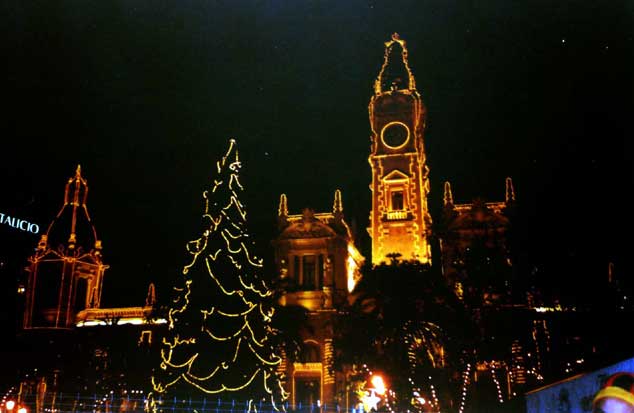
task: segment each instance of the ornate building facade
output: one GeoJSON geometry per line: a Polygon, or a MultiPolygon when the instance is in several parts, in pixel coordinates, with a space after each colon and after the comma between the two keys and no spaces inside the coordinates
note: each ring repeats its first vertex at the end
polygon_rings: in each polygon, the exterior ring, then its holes
{"type": "Polygon", "coordinates": [[[102,291],[105,271],[110,267],[103,262],[102,251],[102,243],[89,215],[87,204],[88,186],[86,179],[81,175],[81,167],[78,166],[74,176],[68,179],[65,189],[63,205],[55,218],[41,237],[34,255],[29,258],[28,275],[23,326],[24,330],[37,329],[65,329],[110,324],[143,324],[149,318],[156,301],[154,287],[150,285],[145,306],[118,308],[101,308],[102,291]]]}
{"type": "MultiPolygon", "coordinates": [[[[371,239],[371,259],[363,257],[355,245],[355,239],[345,218],[341,191],[335,191],[331,212],[321,212],[305,209],[297,214],[290,214],[286,195],[281,195],[278,210],[278,230],[273,242],[277,275],[290,285],[281,298],[281,305],[302,307],[307,311],[312,329],[303,336],[304,350],[298,360],[287,360],[281,367],[286,376],[292,404],[331,402],[345,390],[344,375],[333,369],[334,320],[341,316],[361,275],[360,268],[367,259],[376,265],[396,261],[413,261],[440,265],[447,281],[469,307],[479,309],[507,303],[512,263],[508,240],[516,194],[511,179],[505,179],[505,200],[497,202],[474,201],[470,203],[455,203],[451,185],[445,182],[442,215],[434,219],[434,228],[428,205],[430,183],[425,144],[426,109],[409,64],[406,43],[395,34],[385,45],[385,53],[369,104],[371,197],[368,231],[371,239]],[[438,255],[432,257],[432,245],[438,240],[438,255]]],[[[120,308],[103,308],[101,292],[107,266],[102,257],[102,245],[88,212],[87,203],[88,186],[79,166],[66,185],[62,208],[38,243],[36,253],[29,259],[28,280],[25,295],[24,332],[35,333],[46,330],[61,333],[82,331],[98,344],[86,360],[87,365],[98,359],[110,363],[101,348],[102,338],[112,338],[107,327],[127,325],[134,339],[129,342],[138,347],[156,342],[155,331],[165,320],[152,319],[156,298],[151,286],[144,306],[120,308]]],[[[507,368],[507,386],[524,385],[529,374],[539,376],[543,356],[548,346],[541,350],[537,341],[538,334],[551,338],[545,322],[534,320],[530,302],[525,308],[535,342],[533,357],[513,336],[511,369],[495,360],[485,360],[474,369],[483,377],[486,372],[507,368]]],[[[69,335],[54,351],[64,351],[72,357],[75,347],[67,346],[79,335],[69,335]]]]}
{"type": "Polygon", "coordinates": [[[511,178],[505,178],[505,202],[488,202],[478,199],[471,203],[454,203],[450,182],[444,182],[443,212],[437,232],[440,245],[442,271],[449,284],[453,286],[458,296],[462,299],[466,298],[478,305],[498,303],[508,298],[511,281],[512,260],[508,237],[515,200],[515,194],[511,178]]]}
{"type": "Polygon", "coordinates": [[[70,328],[74,326],[75,316],[78,312],[90,308],[99,308],[104,275],[107,268],[102,259],[102,246],[87,209],[88,184],[81,174],[81,169],[78,165],[74,176],[69,179],[65,187],[64,200],[62,207],[39,241],[36,252],[30,259],[28,283],[26,294],[26,304],[23,325],[25,329],[38,328],[70,328]]]}
{"type": "Polygon", "coordinates": [[[360,275],[358,271],[364,260],[356,248],[349,226],[344,219],[341,192],[337,190],[334,197],[332,212],[316,213],[309,209],[304,209],[301,214],[289,215],[286,195],[281,194],[278,212],[278,234],[273,243],[275,251],[275,261],[281,277],[288,280],[289,288],[280,301],[282,305],[302,306],[307,310],[311,333],[303,337],[304,343],[303,350],[298,361],[292,363],[287,360],[283,367],[291,397],[291,403],[315,403],[326,400],[333,400],[337,391],[337,382],[333,368],[333,322],[346,303],[360,275]]]}
{"type": "MultiPolygon", "coordinates": [[[[425,144],[426,109],[408,61],[406,42],[395,33],[385,45],[384,59],[374,84],[374,91],[368,106],[370,129],[371,206],[368,230],[371,240],[371,265],[406,261],[432,265],[432,260],[441,267],[446,280],[466,305],[478,307],[505,300],[507,281],[490,265],[478,274],[467,273],[465,262],[475,259],[475,251],[485,264],[501,262],[504,270],[509,273],[511,264],[506,237],[510,224],[509,213],[516,198],[510,177],[506,181],[506,199],[500,202],[455,203],[449,182],[445,184],[443,212],[432,231],[432,219],[428,205],[430,185],[425,144]],[[438,241],[438,257],[432,257],[432,243],[438,241]]],[[[340,314],[359,277],[358,267],[364,260],[356,249],[343,215],[341,195],[337,190],[332,213],[316,213],[308,209],[297,215],[288,215],[286,195],[281,196],[278,212],[279,232],[273,243],[278,273],[293,280],[296,289],[282,297],[282,304],[303,306],[309,313],[314,335],[305,339],[311,356],[303,359],[304,363],[287,363],[288,390],[292,393],[293,401],[331,400],[335,394],[341,394],[343,374],[328,374],[332,337],[332,320],[340,314]],[[306,388],[316,389],[311,393],[306,388]]]]}
{"type": "Polygon", "coordinates": [[[421,97],[417,90],[414,77],[409,67],[407,49],[404,42],[395,34],[386,45],[384,61],[374,86],[374,93],[369,104],[369,111],[371,131],[371,147],[369,161],[372,172],[372,205],[368,230],[372,240],[372,263],[377,264],[388,261],[389,257],[401,260],[414,260],[424,263],[431,263],[431,250],[429,242],[431,223],[427,202],[429,183],[424,140],[426,110],[421,97]]]}
{"type": "Polygon", "coordinates": [[[105,271],[110,267],[104,263],[102,244],[89,213],[87,203],[88,183],[78,165],[74,175],[66,183],[62,207],[41,238],[26,270],[27,281],[24,293],[24,311],[21,331],[18,338],[22,361],[19,374],[22,379],[19,398],[23,400],[45,396],[35,393],[36,388],[48,388],[47,392],[68,391],[116,391],[123,388],[141,388],[150,358],[149,348],[156,344],[156,334],[165,324],[165,320],[155,314],[156,295],[152,284],[149,288],[145,305],[119,308],[103,308],[102,303],[102,291],[105,271]],[[47,343],[46,348],[42,349],[42,343],[47,343]]]}

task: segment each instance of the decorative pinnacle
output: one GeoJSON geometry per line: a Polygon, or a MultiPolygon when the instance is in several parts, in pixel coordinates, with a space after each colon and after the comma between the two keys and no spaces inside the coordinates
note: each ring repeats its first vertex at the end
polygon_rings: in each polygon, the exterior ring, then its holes
{"type": "Polygon", "coordinates": [[[155,287],[153,283],[150,283],[148,288],[148,292],[146,297],[145,304],[146,307],[151,307],[155,305],[156,303],[156,298],[155,287]]]}
{"type": "Polygon", "coordinates": [[[286,217],[288,216],[287,197],[284,193],[280,195],[280,200],[278,210],[278,216],[281,217],[286,217]]]}
{"type": "Polygon", "coordinates": [[[338,188],[335,192],[333,206],[333,213],[337,214],[338,213],[342,213],[343,211],[342,201],[341,196],[341,192],[338,188]]]}
{"type": "Polygon", "coordinates": [[[511,177],[507,177],[505,182],[506,184],[506,195],[505,199],[507,203],[515,201],[515,194],[513,185],[511,177]]]}
{"type": "Polygon", "coordinates": [[[453,197],[450,183],[447,180],[444,184],[444,194],[443,198],[444,204],[445,206],[449,205],[453,205],[453,197]]]}
{"type": "Polygon", "coordinates": [[[80,178],[81,176],[81,166],[82,165],[78,164],[76,170],[76,177],[80,178]]]}
{"type": "Polygon", "coordinates": [[[375,92],[376,96],[388,91],[407,90],[413,91],[416,90],[415,80],[412,72],[409,67],[408,58],[408,53],[405,41],[401,39],[398,33],[393,33],[390,40],[385,43],[384,61],[374,85],[375,92]]]}

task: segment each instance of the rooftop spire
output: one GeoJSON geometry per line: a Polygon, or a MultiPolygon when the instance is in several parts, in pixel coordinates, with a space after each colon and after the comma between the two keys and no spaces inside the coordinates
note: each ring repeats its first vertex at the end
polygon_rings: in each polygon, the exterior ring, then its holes
{"type": "Polygon", "coordinates": [[[86,180],[82,178],[81,173],[81,166],[82,165],[78,164],[74,176],[68,179],[67,184],[65,189],[64,202],[65,205],[81,206],[86,204],[86,200],[88,188],[86,180]]]}
{"type": "Polygon", "coordinates": [[[449,205],[453,205],[453,197],[450,183],[447,180],[444,184],[444,194],[443,198],[444,204],[445,206],[449,205]]]}
{"type": "Polygon", "coordinates": [[[333,207],[333,214],[335,218],[335,220],[340,221],[343,219],[343,208],[341,194],[341,192],[338,188],[335,192],[334,196],[333,207]]]}
{"type": "Polygon", "coordinates": [[[506,185],[506,195],[505,197],[506,203],[514,202],[515,200],[515,194],[512,179],[508,176],[505,181],[506,185]]]}
{"type": "Polygon", "coordinates": [[[46,231],[45,238],[43,234],[41,245],[43,249],[45,245],[54,245],[54,249],[60,244],[66,244],[69,249],[75,249],[76,246],[82,246],[86,252],[93,249],[100,250],[102,247],[101,242],[97,237],[96,232],[90,218],[87,208],[87,203],[88,185],[86,179],[81,176],[81,166],[77,165],[74,175],[68,179],[65,187],[64,198],[64,202],[56,217],[51,223],[46,231]]]}
{"type": "Polygon", "coordinates": [[[287,197],[285,194],[281,194],[278,209],[278,224],[279,228],[281,228],[285,227],[288,223],[288,214],[287,197]]]}
{"type": "Polygon", "coordinates": [[[155,285],[152,283],[150,283],[148,288],[148,292],[146,297],[145,304],[146,307],[151,307],[155,305],[156,304],[156,300],[155,285]]]}
{"type": "Polygon", "coordinates": [[[278,209],[278,216],[281,217],[286,217],[288,216],[287,197],[285,194],[281,194],[278,209]]]}
{"type": "Polygon", "coordinates": [[[393,33],[390,41],[385,43],[384,61],[374,86],[377,95],[382,93],[401,90],[416,90],[415,80],[408,63],[408,53],[405,40],[400,39],[399,33],[393,33]]]}
{"type": "Polygon", "coordinates": [[[342,213],[343,211],[342,201],[341,196],[341,192],[338,188],[335,192],[334,196],[333,209],[333,213],[337,214],[338,213],[342,213]]]}
{"type": "Polygon", "coordinates": [[[81,165],[78,163],[74,177],[69,178],[65,191],[65,205],[72,205],[72,215],[70,233],[68,240],[68,245],[72,250],[77,242],[77,208],[81,207],[85,209],[88,189],[86,180],[81,177],[81,165]]]}

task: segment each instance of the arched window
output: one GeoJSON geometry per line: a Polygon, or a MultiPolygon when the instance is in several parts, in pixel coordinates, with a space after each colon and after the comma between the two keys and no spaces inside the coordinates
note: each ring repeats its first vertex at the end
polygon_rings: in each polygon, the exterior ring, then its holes
{"type": "Polygon", "coordinates": [[[307,342],[309,343],[304,343],[304,347],[300,355],[300,361],[303,363],[308,363],[319,362],[321,361],[320,352],[320,348],[318,344],[313,342],[307,342]]]}

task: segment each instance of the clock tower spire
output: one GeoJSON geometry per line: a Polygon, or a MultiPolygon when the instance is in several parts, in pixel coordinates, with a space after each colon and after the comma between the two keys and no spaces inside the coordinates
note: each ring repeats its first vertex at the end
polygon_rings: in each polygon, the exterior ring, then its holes
{"type": "Polygon", "coordinates": [[[377,264],[391,260],[413,260],[423,263],[431,263],[431,251],[428,238],[431,227],[431,218],[428,210],[427,199],[429,184],[424,145],[424,137],[426,110],[420,95],[416,89],[415,80],[409,67],[406,43],[395,33],[385,45],[384,61],[374,85],[374,93],[369,104],[369,114],[371,130],[371,148],[369,160],[372,171],[372,206],[369,231],[372,241],[372,263],[377,264]]]}

